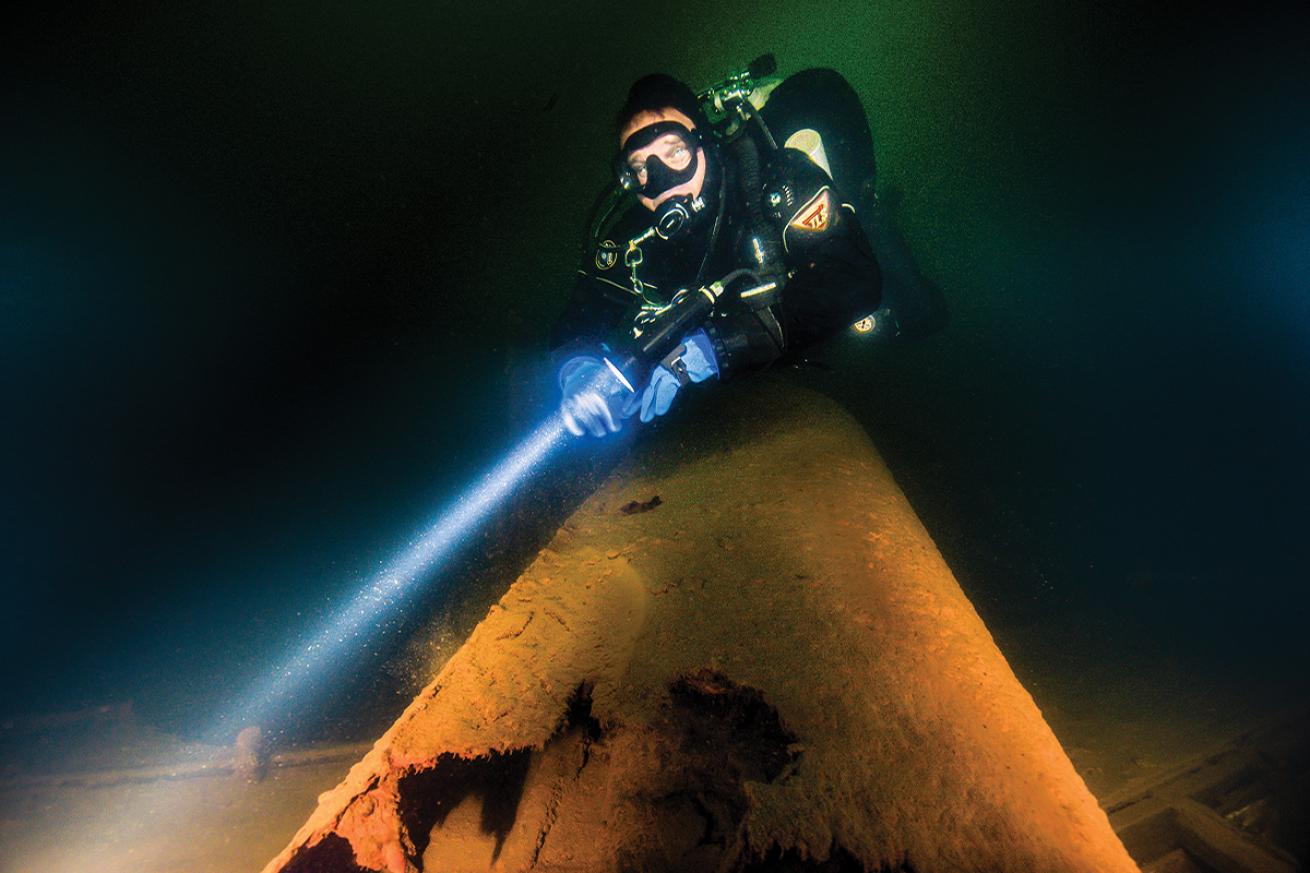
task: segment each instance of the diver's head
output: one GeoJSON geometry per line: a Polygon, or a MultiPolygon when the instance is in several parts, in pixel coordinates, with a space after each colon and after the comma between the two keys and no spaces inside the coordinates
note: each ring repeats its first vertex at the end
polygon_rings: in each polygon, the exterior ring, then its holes
{"type": "Polygon", "coordinates": [[[700,197],[704,188],[709,161],[702,135],[708,135],[708,123],[693,92],[683,83],[665,74],[652,74],[639,79],[631,88],[626,102],[617,119],[619,151],[616,161],[616,174],[625,188],[637,192],[639,201],[650,211],[657,211],[661,205],[675,197],[685,197],[691,202],[700,197]]]}
{"type": "Polygon", "coordinates": [[[662,109],[641,112],[631,118],[620,132],[620,152],[617,171],[624,186],[637,192],[639,201],[648,209],[654,211],[664,202],[675,196],[698,197],[703,189],[707,169],[705,151],[691,119],[677,109],[667,107],[662,109]]]}

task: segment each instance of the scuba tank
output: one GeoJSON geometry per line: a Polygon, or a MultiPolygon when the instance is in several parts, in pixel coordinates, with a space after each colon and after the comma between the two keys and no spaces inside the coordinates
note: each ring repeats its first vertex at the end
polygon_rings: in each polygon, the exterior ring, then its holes
{"type": "Polygon", "coordinates": [[[878,311],[852,325],[853,331],[875,341],[926,336],[944,327],[948,316],[942,291],[924,276],[894,220],[893,211],[876,197],[876,166],[874,145],[866,114],[858,95],[845,78],[832,69],[808,68],[782,79],[773,77],[776,67],[772,55],[765,55],[700,94],[705,112],[730,129],[742,120],[733,117],[733,107],[748,103],[761,128],[770,132],[780,146],[801,151],[828,175],[846,200],[854,206],[883,272],[883,299],[878,311]]]}
{"type": "Polygon", "coordinates": [[[828,173],[844,198],[854,206],[881,268],[883,277],[882,302],[876,313],[852,326],[855,333],[865,335],[865,341],[881,342],[895,338],[911,339],[930,335],[945,327],[948,315],[944,296],[939,288],[925,277],[897,225],[894,209],[876,195],[877,171],[874,144],[866,113],[856,91],[844,77],[832,69],[810,68],[791,75],[753,99],[767,124],[784,146],[799,149],[828,173]]]}

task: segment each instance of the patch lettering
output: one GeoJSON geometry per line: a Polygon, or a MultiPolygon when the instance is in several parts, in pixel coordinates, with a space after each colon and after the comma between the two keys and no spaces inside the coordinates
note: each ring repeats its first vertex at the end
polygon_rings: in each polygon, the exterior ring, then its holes
{"type": "Polygon", "coordinates": [[[791,227],[808,232],[818,233],[825,231],[829,227],[831,215],[829,189],[826,185],[812,198],[796,212],[789,223],[791,227]]]}

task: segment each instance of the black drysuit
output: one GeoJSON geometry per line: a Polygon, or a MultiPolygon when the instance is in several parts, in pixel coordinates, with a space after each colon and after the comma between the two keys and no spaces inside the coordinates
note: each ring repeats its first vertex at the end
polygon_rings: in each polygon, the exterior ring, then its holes
{"type": "MultiPolygon", "coordinates": [[[[825,172],[800,151],[783,148],[765,161],[759,176],[763,190],[757,193],[764,215],[780,236],[787,278],[782,291],[767,306],[737,298],[742,283],[733,286],[720,299],[705,328],[713,344],[722,380],[758,370],[841,331],[879,308],[881,273],[853,206],[845,202],[825,172]]],[[[624,256],[628,241],[649,227],[655,215],[636,203],[608,229],[605,240],[582,262],[571,300],[551,334],[557,364],[575,353],[595,353],[600,343],[630,329],[641,310],[668,301],[679,289],[703,286],[751,263],[748,212],[733,161],[725,151],[726,161],[712,157],[714,171],[707,176],[705,187],[723,197],[724,211],[714,251],[708,251],[714,221],[708,213],[693,232],[670,241],[654,238],[642,244],[642,260],[636,271],[643,293],[638,294],[624,256]]]]}

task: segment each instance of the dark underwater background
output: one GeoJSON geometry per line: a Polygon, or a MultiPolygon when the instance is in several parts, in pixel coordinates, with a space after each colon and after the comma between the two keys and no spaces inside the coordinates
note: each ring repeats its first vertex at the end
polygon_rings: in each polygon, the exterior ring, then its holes
{"type": "MultiPolygon", "coordinates": [[[[839,340],[795,377],[840,399],[866,427],[1022,679],[1034,659],[1065,659],[1070,673],[1163,672],[1191,690],[1217,688],[1280,705],[1304,699],[1310,465],[1310,36],[1304,4],[1254,8],[1098,3],[356,3],[205,4],[185,2],[45,10],[9,24],[0,107],[0,615],[0,716],[129,702],[149,723],[183,735],[203,733],[211,716],[359,586],[435,509],[488,466],[555,402],[545,338],[570,289],[589,206],[608,178],[613,114],[637,75],[664,69],[699,87],[769,51],[784,74],[816,65],[840,70],[862,96],[877,148],[879,194],[923,272],[949,303],[949,327],[917,343],[875,348],[839,340]]],[[[546,510],[509,513],[478,538],[383,637],[349,656],[332,688],[307,695],[290,728],[304,737],[368,735],[401,709],[414,682],[393,666],[426,619],[476,590],[490,598],[586,488],[585,460],[575,457],[531,486],[546,510]]]]}

